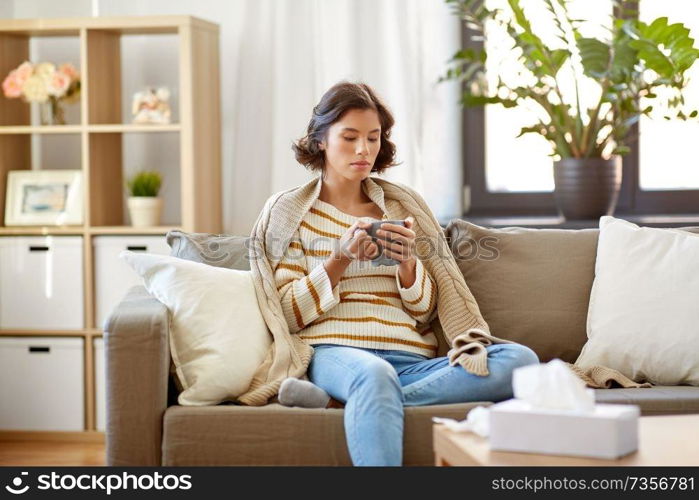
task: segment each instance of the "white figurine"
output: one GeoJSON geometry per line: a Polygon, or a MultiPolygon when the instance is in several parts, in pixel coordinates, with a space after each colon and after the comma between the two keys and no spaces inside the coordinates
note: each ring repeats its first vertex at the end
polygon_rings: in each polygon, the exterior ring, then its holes
{"type": "Polygon", "coordinates": [[[132,106],[133,123],[142,124],[170,124],[171,111],[168,101],[170,97],[170,91],[165,87],[161,87],[157,89],[151,87],[143,91],[138,92],[134,94],[132,106]]]}

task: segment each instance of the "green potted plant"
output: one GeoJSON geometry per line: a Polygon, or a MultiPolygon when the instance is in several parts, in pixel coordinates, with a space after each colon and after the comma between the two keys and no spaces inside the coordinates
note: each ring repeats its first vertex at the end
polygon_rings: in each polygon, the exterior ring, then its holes
{"type": "Polygon", "coordinates": [[[613,214],[621,182],[621,156],[629,152],[628,144],[635,139],[629,131],[642,115],[650,116],[662,110],[665,118],[686,120],[697,116],[697,110],[685,110],[683,92],[687,82],[686,74],[699,55],[687,28],[681,23],[670,24],[665,16],[648,23],[639,20],[637,14],[638,0],[612,0],[617,13],[606,28],[607,36],[601,39],[583,36],[581,29],[586,21],[571,18],[566,0],[539,0],[549,13],[548,19],[555,34],[555,41],[546,44],[534,29],[520,0],[508,0],[505,9],[490,9],[483,0],[446,0],[466,24],[487,42],[486,22],[491,22],[505,30],[511,55],[521,67],[522,78],[514,85],[502,75],[487,75],[497,83],[490,86],[485,78],[486,50],[466,48],[455,53],[445,74],[439,80],[457,80],[465,82],[461,103],[465,106],[500,104],[508,108],[532,103],[540,112],[541,118],[521,130],[520,136],[529,133],[539,134],[550,143],[554,165],[555,197],[559,210],[568,219],[586,219],[613,214]],[[599,86],[600,94],[593,106],[581,106],[580,81],[592,78],[599,86]],[[566,96],[561,85],[563,67],[572,70],[575,92],[566,96]]]}
{"type": "Polygon", "coordinates": [[[160,173],[156,171],[140,171],[127,180],[126,185],[129,196],[127,202],[132,225],[136,227],[143,227],[158,226],[162,212],[163,200],[157,197],[162,183],[162,177],[160,173]]]}

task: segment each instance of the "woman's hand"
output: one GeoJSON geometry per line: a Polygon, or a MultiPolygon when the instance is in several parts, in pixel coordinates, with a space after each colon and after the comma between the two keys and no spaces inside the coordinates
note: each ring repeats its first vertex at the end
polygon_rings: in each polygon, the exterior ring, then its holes
{"type": "Polygon", "coordinates": [[[377,240],[383,249],[386,257],[399,261],[399,266],[407,269],[415,265],[415,258],[414,254],[416,233],[412,229],[415,219],[411,216],[405,220],[405,227],[398,225],[387,223],[381,224],[381,228],[377,232],[377,240]],[[393,242],[380,239],[394,240],[393,242]]]}
{"type": "Polygon", "coordinates": [[[370,227],[371,223],[358,220],[348,228],[339,241],[339,250],[344,257],[349,260],[360,260],[365,261],[370,260],[378,256],[380,251],[378,247],[372,240],[366,230],[370,227]]]}

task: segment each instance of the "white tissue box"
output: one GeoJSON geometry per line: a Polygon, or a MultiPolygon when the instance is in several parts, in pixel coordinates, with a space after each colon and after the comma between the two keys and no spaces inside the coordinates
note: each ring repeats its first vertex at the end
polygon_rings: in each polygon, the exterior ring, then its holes
{"type": "Polygon", "coordinates": [[[567,410],[558,410],[534,408],[527,402],[515,398],[490,406],[490,444],[491,450],[579,456],[612,459],[617,458],[637,450],[638,446],[638,427],[639,407],[634,405],[596,404],[593,412],[584,413],[567,410]]]}

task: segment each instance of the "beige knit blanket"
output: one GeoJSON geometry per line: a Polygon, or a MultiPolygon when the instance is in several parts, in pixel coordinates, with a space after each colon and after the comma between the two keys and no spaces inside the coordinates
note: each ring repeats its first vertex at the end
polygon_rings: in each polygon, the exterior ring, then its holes
{"type": "MultiPolygon", "coordinates": [[[[263,405],[278,392],[280,384],[287,377],[304,378],[313,353],[312,347],[296,335],[291,334],[282,309],[280,297],[273,275],[301,221],[319,195],[322,183],[319,175],[304,185],[277,193],[268,199],[251,232],[249,252],[250,265],[259,306],[273,340],[272,345],[264,361],[257,370],[248,391],[237,399],[242,403],[255,406],[263,405]]],[[[451,348],[447,356],[469,372],[483,376],[488,374],[486,346],[496,343],[512,343],[491,335],[487,324],[457,265],[441,227],[423,198],[414,190],[402,184],[375,177],[369,177],[362,182],[362,190],[392,219],[403,219],[413,215],[417,255],[437,284],[437,307],[427,323],[418,328],[426,328],[437,315],[446,341],[451,348]]],[[[637,384],[614,370],[596,367],[583,373],[579,368],[575,370],[590,387],[608,387],[612,380],[624,387],[639,387],[648,385],[637,384]]]]}

